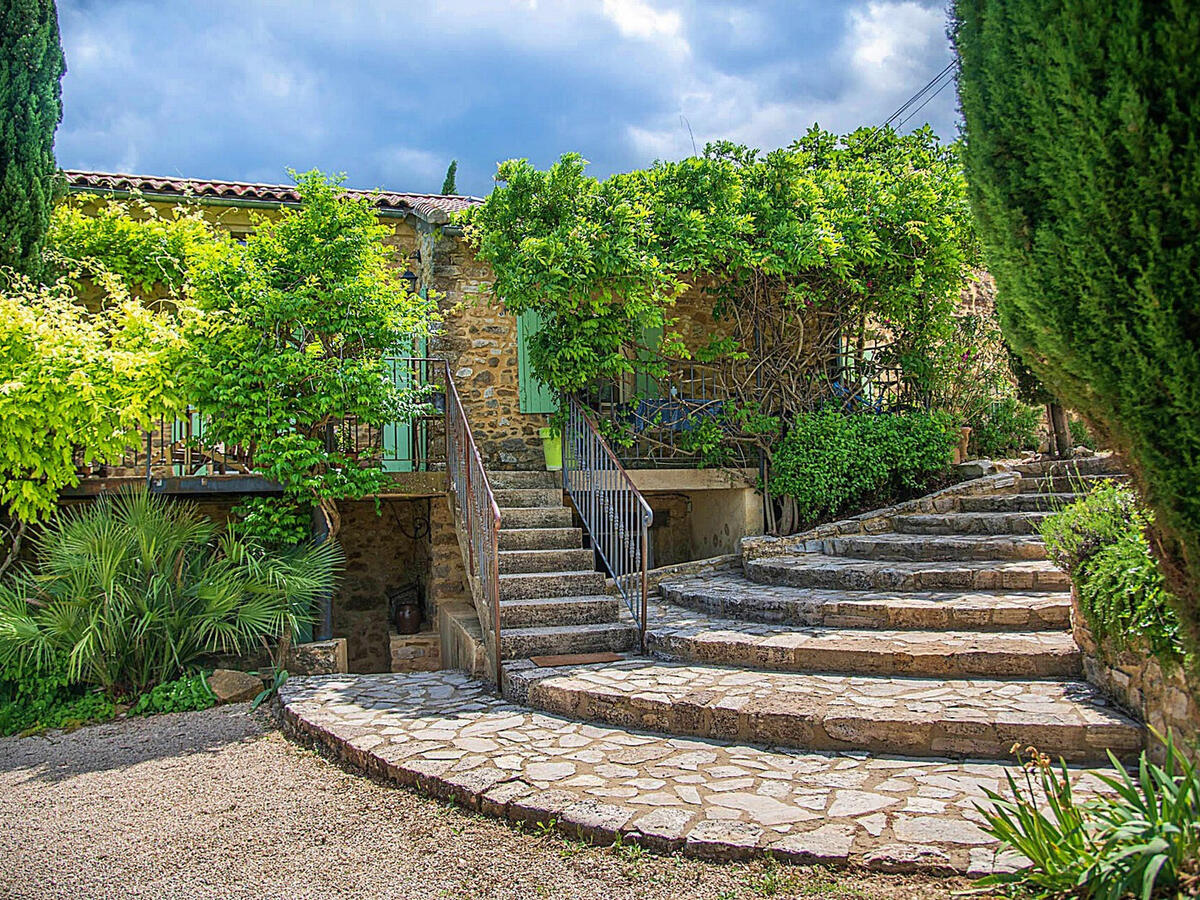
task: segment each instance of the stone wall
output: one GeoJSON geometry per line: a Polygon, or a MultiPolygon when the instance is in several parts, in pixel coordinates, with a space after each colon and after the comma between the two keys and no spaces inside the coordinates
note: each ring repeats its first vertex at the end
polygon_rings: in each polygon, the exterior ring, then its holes
{"type": "Polygon", "coordinates": [[[471,597],[464,560],[456,532],[449,497],[438,497],[430,500],[430,550],[431,558],[428,597],[436,619],[444,607],[456,603],[470,603],[471,597]]]}
{"type": "Polygon", "coordinates": [[[438,291],[444,319],[441,332],[430,341],[431,354],[447,359],[480,451],[489,467],[515,469],[543,469],[544,462],[538,430],[547,424],[548,416],[520,412],[517,319],[506,312],[503,302],[492,294],[493,275],[489,264],[478,260],[464,241],[444,230],[429,228],[420,233],[420,283],[438,291]]]}
{"type": "MultiPolygon", "coordinates": [[[[1137,647],[1117,650],[1098,641],[1089,628],[1082,614],[1075,592],[1072,588],[1072,629],[1076,642],[1085,653],[1084,668],[1087,680],[1098,687],[1121,707],[1165,736],[1169,728],[1176,736],[1194,742],[1200,742],[1200,676],[1175,667],[1168,671],[1149,653],[1137,647]]],[[[1200,745],[1192,755],[1200,762],[1200,745]]],[[[1151,743],[1152,749],[1161,749],[1158,745],[1151,743]]]]}
{"type": "Polygon", "coordinates": [[[349,671],[354,672],[391,672],[391,651],[388,591],[413,586],[422,598],[423,618],[428,628],[436,620],[436,612],[428,601],[430,578],[430,506],[437,502],[426,499],[403,500],[388,499],[379,501],[379,514],[373,501],[341,502],[342,527],[338,537],[345,553],[346,565],[341,584],[333,602],[333,636],[346,638],[348,643],[349,671]]]}

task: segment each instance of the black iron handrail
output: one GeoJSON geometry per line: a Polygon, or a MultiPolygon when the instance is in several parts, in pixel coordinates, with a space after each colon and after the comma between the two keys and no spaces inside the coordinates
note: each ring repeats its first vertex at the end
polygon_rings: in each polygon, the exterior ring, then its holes
{"type": "Polygon", "coordinates": [[[563,483],[591,539],[592,543],[638,626],[640,639],[644,651],[647,620],[648,574],[650,566],[649,529],[653,520],[653,511],[601,434],[590,412],[575,396],[567,399],[567,413],[563,436],[563,483]]]}

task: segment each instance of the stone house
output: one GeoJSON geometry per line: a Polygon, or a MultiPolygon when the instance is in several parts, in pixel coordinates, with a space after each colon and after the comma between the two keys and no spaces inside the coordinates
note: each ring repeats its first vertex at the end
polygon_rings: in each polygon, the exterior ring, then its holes
{"type": "MultiPolygon", "coordinates": [[[[394,485],[378,502],[344,503],[341,539],[347,555],[347,573],[333,608],[333,636],[347,639],[350,670],[362,672],[438,666],[441,649],[436,625],[446,606],[470,600],[449,504],[441,421],[398,424],[366,439],[379,442],[394,485]],[[392,633],[387,595],[414,591],[421,598],[422,634],[402,637],[392,633]]],[[[437,291],[443,315],[441,330],[414,353],[446,362],[488,470],[546,470],[540,430],[546,426],[556,401],[534,376],[526,356],[527,339],[537,326],[537,315],[513,316],[493,293],[489,264],[477,259],[452,220],[453,213],[483,201],[478,198],[381,191],[353,193],[370,196],[399,266],[416,289],[437,291]]],[[[755,489],[757,469],[699,469],[687,459],[637,455],[621,460],[653,510],[649,555],[656,567],[736,553],[741,537],[762,533],[762,501],[755,489]]],[[[196,204],[210,222],[236,236],[250,232],[258,219],[300,202],[294,186],[68,171],[69,192],[87,203],[136,197],[163,212],[180,204],[196,204]]],[[[85,495],[146,479],[153,490],[197,500],[212,516],[225,516],[240,494],[270,491],[270,484],[213,455],[181,458],[182,435],[197,437],[200,422],[163,422],[150,437],[151,452],[92,473],[75,493],[85,495]]],[[[718,328],[699,290],[682,298],[676,310],[688,340],[699,346],[718,328]]],[[[414,379],[432,378],[433,366],[396,363],[414,379]]]]}

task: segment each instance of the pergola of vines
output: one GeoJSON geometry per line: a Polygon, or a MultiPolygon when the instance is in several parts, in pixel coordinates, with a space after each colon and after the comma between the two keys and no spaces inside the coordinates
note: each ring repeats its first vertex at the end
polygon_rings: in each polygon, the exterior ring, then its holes
{"type": "Polygon", "coordinates": [[[702,365],[719,386],[723,434],[770,451],[792,417],[830,402],[868,402],[863,385],[886,386],[891,398],[928,397],[944,385],[960,358],[954,314],[960,294],[978,257],[956,145],[942,145],[927,127],[906,135],[866,128],[841,137],[815,127],[788,147],[764,153],[727,142],[709,144],[702,155],[598,180],[587,175],[583,158],[569,153],[543,172],[521,159],[500,164],[497,188],[483,205],[464,214],[468,237],[495,271],[495,290],[514,314],[535,308],[544,324],[529,346],[533,368],[558,392],[586,392],[637,373],[659,378],[702,365]],[[721,328],[705,346],[685,346],[671,316],[676,299],[691,285],[702,285],[721,328]]]}

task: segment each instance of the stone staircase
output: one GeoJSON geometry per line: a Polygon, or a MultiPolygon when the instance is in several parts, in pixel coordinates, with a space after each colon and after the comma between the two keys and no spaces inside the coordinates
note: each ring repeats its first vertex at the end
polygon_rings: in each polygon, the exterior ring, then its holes
{"type": "Polygon", "coordinates": [[[1075,763],[1105,763],[1107,750],[1129,759],[1143,746],[1143,730],[1082,679],[1082,656],[1070,633],[1069,579],[1048,561],[1036,527],[1046,515],[1100,478],[1113,476],[1101,460],[1070,465],[1040,462],[1018,467],[1020,478],[982,493],[959,495],[935,512],[903,512],[886,517],[887,530],[799,540],[785,554],[748,559],[741,571],[715,572],[663,583],[648,616],[647,648],[656,659],[630,657],[614,664],[552,667],[515,659],[505,665],[505,694],[512,700],[567,717],[662,733],[799,749],[1005,760],[1013,744],[1028,745],[1075,763]]]}
{"type": "Polygon", "coordinates": [[[761,542],[740,567],[675,577],[661,585],[649,608],[646,657],[633,654],[637,632],[595,568],[552,474],[488,473],[501,509],[502,698],[484,683],[455,672],[292,678],[280,691],[284,724],[303,740],[318,742],[365,771],[498,816],[555,827],[603,844],[622,839],[656,849],[722,859],[761,855],[801,863],[847,864],[890,872],[988,873],[1021,864],[979,828],[988,791],[1003,792],[1011,745],[1029,746],[1069,760],[1077,798],[1105,788],[1078,766],[1104,764],[1107,748],[1127,759],[1143,746],[1143,727],[1112,708],[1080,675],[1081,656],[1070,635],[1070,600],[1066,579],[1047,562],[1036,527],[1054,506],[1108,471],[1103,460],[1070,467],[1036,462],[893,510],[817,529],[806,538],[761,542]],[[545,657],[615,650],[616,662],[591,663],[545,657]]]}
{"type": "Polygon", "coordinates": [[[593,550],[583,548],[582,529],[573,526],[572,512],[564,503],[559,473],[494,471],[487,474],[502,516],[499,538],[499,580],[502,660],[525,659],[530,657],[625,651],[638,644],[637,628],[621,618],[619,598],[605,593],[605,577],[596,570],[593,550]]]}

